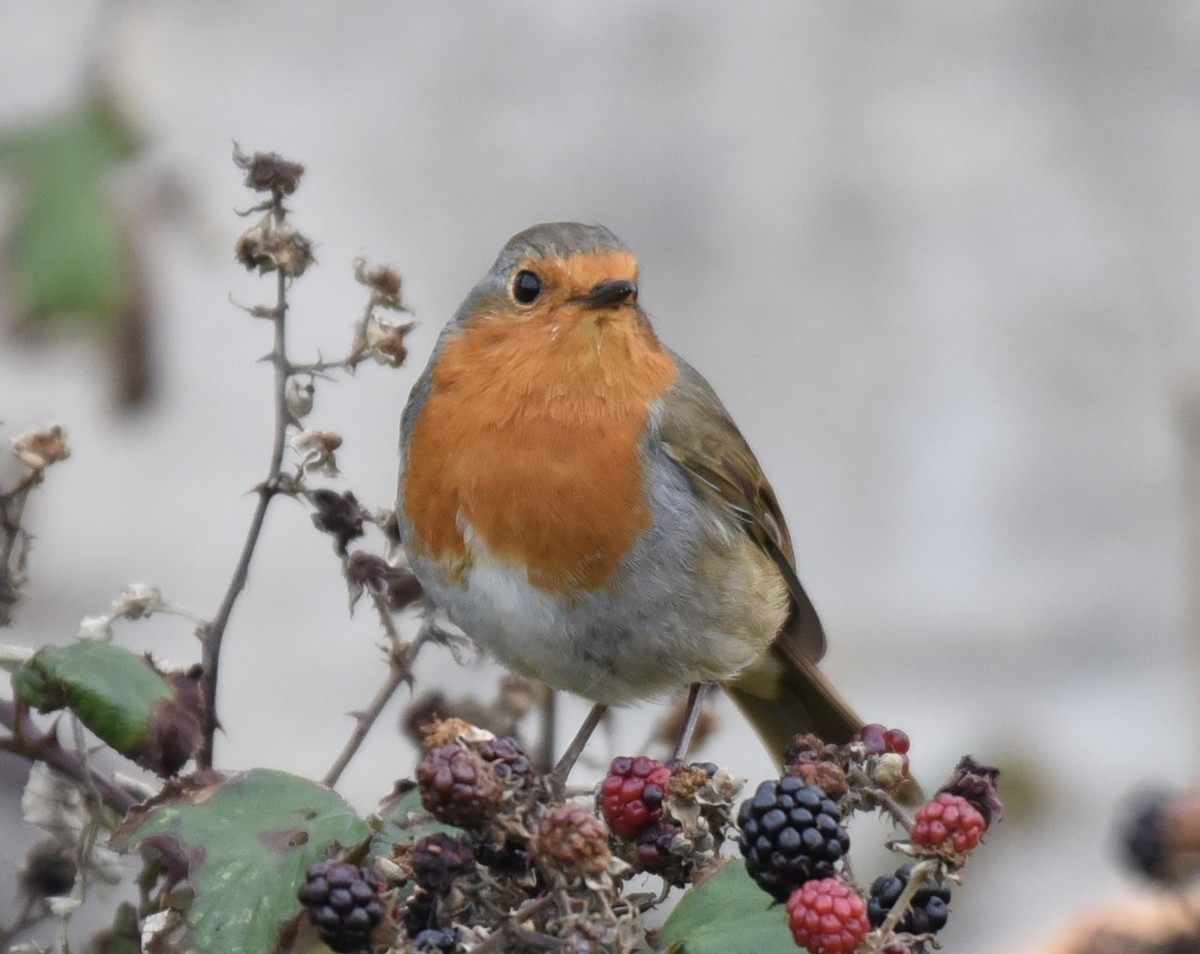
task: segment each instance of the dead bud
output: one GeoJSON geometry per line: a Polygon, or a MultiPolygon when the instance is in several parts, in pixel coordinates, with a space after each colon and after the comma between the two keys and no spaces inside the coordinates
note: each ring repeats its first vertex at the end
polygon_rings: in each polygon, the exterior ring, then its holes
{"type": "Polygon", "coordinates": [[[364,514],[354,494],[350,490],[340,494],[323,488],[313,492],[308,496],[316,511],[312,516],[313,525],[322,531],[331,534],[335,539],[335,548],[338,553],[344,553],[349,541],[363,535],[364,514]]]}
{"type": "Polygon", "coordinates": [[[938,791],[947,792],[961,796],[977,808],[988,826],[1003,814],[1003,804],[999,795],[997,783],[999,769],[978,763],[971,756],[967,755],[962,757],[952,774],[938,791]]]}
{"type": "Polygon", "coordinates": [[[62,427],[55,424],[40,429],[28,431],[11,439],[12,452],[23,463],[36,472],[41,472],[51,465],[70,457],[70,450],[66,442],[66,434],[62,427]]]}
{"type": "Polygon", "coordinates": [[[233,158],[236,165],[246,171],[245,186],[255,191],[271,191],[283,195],[290,195],[294,193],[305,170],[302,164],[285,160],[276,153],[263,153],[257,152],[252,155],[246,155],[235,145],[233,158]]]}
{"type": "Polygon", "coordinates": [[[315,261],[310,240],[294,229],[288,227],[272,228],[260,222],[241,235],[235,246],[235,258],[248,270],[257,270],[261,274],[279,270],[292,279],[298,277],[315,261]]]}
{"type": "Polygon", "coordinates": [[[342,437],[334,432],[314,430],[304,430],[295,436],[290,442],[293,449],[302,454],[301,469],[305,475],[316,472],[332,475],[339,474],[336,462],[335,452],[343,442],[342,437]]]}
{"type": "Polygon", "coordinates": [[[387,266],[380,266],[372,269],[368,268],[365,259],[359,257],[354,260],[354,275],[358,282],[372,289],[372,303],[395,310],[409,311],[401,296],[401,278],[398,272],[387,266]]]}
{"type": "Polygon", "coordinates": [[[389,611],[398,612],[421,597],[422,590],[414,575],[407,567],[394,567],[380,556],[359,550],[351,554],[347,562],[346,575],[351,594],[351,609],[357,601],[365,588],[374,593],[384,595],[389,611]]]}
{"type": "Polygon", "coordinates": [[[379,364],[391,367],[398,367],[403,364],[408,354],[405,339],[415,326],[413,322],[398,324],[388,322],[372,313],[367,320],[363,335],[364,350],[368,351],[373,359],[379,364]]]}

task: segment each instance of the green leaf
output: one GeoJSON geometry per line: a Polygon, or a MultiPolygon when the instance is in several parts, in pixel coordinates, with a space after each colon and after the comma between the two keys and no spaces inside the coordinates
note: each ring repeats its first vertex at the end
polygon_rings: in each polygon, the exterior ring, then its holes
{"type": "Polygon", "coordinates": [[[229,954],[267,954],[276,950],[282,929],[301,911],[296,895],[310,865],[342,849],[362,843],[371,834],[368,826],[336,792],[302,778],[278,771],[255,769],[226,778],[214,772],[198,773],[171,784],[151,802],[133,809],[114,837],[113,846],[122,852],[156,847],[169,858],[185,860],[188,891],[174,891],[171,896],[191,899],[169,928],[159,935],[151,949],[165,953],[194,952],[229,954]]]}
{"type": "Polygon", "coordinates": [[[462,829],[439,822],[431,818],[422,805],[419,788],[404,786],[385,801],[378,814],[372,817],[373,832],[369,848],[372,856],[388,858],[393,854],[393,846],[410,844],[432,834],[439,832],[454,836],[462,834],[462,829]]]}
{"type": "Polygon", "coordinates": [[[13,674],[12,685],[16,697],[41,712],[70,708],[98,738],[145,767],[165,775],[173,774],[191,757],[201,738],[201,704],[197,686],[198,674],[161,674],[150,659],[103,641],[84,641],[65,646],[42,648],[13,674]]]}
{"type": "Polygon", "coordinates": [[[130,302],[136,290],[126,226],[105,193],[107,175],[136,150],[137,145],[116,101],[99,95],[78,110],[0,137],[0,166],[10,172],[25,200],[6,238],[10,284],[20,317],[26,320],[73,318],[100,324],[111,323],[130,302]]]}
{"type": "Polygon", "coordinates": [[[729,861],[708,878],[685,892],[662,928],[657,941],[657,949],[675,954],[727,954],[732,951],[751,951],[755,954],[796,954],[797,949],[788,927],[786,909],[781,905],[772,906],[772,899],[755,884],[746,873],[741,859],[729,861]]]}

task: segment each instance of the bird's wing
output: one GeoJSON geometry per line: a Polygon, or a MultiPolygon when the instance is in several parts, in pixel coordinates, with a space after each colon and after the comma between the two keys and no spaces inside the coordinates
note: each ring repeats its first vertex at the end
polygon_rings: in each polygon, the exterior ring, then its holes
{"type": "Polygon", "coordinates": [[[706,379],[675,355],[679,376],[663,398],[658,431],[669,456],[686,474],[696,491],[727,513],[775,563],[791,594],[792,609],[778,642],[785,655],[800,654],[809,662],[819,661],[825,650],[825,635],[816,612],[796,575],[791,539],[773,491],[752,451],[706,379]]]}

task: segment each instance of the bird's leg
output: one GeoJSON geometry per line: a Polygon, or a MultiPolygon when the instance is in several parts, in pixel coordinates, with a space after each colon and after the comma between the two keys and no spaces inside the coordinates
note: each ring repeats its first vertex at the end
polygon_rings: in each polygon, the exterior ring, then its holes
{"type": "Polygon", "coordinates": [[[686,705],[684,723],[672,754],[672,759],[683,759],[687,754],[702,708],[704,692],[707,687],[704,683],[695,683],[690,686],[686,705]]]}
{"type": "Polygon", "coordinates": [[[609,708],[606,704],[597,703],[592,708],[567,749],[547,778],[551,792],[560,797],[565,790],[567,778],[595,729],[609,708]]]}

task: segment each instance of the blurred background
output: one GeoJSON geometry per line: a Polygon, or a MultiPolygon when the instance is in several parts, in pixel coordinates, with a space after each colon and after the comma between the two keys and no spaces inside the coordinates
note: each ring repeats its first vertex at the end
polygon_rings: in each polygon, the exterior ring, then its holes
{"type": "MultiPolygon", "coordinates": [[[[297,360],[342,355],[365,298],[350,274],[355,255],[397,266],[419,323],[405,370],[363,367],[354,379],[320,387],[310,425],[342,433],[344,485],[373,507],[391,503],[398,412],[440,326],[511,234],[539,220],[603,221],[640,254],[643,301],[662,337],[710,378],[759,455],[791,524],[802,576],[831,634],[825,668],[865,717],[909,731],[915,772],[933,788],[964,752],[1000,766],[1010,810],[969,865],[942,940],[950,951],[1031,951],[1083,909],[1141,889],[1118,866],[1112,821],[1130,793],[1146,783],[1181,783],[1196,777],[1195,529],[1200,523],[1200,320],[1200,7],[1188,2],[762,3],[608,3],[222,2],[46,0],[0,5],[0,437],[52,422],[66,426],[74,456],[51,471],[27,518],[36,539],[25,598],[3,642],[69,641],[84,615],[99,615],[127,582],[146,582],[205,617],[215,612],[241,545],[270,446],[269,329],[234,306],[270,302],[270,283],[248,276],[231,255],[250,198],[230,160],[232,142],[304,162],[308,171],[291,205],[321,264],[293,287],[292,337],[297,360]],[[85,260],[95,272],[56,274],[53,263],[85,260]],[[79,223],[64,235],[38,232],[44,221],[79,223]]],[[[277,501],[225,645],[218,763],[323,774],[385,674],[370,613],[349,618],[336,560],[301,508],[277,501]]],[[[364,812],[414,765],[392,706],[341,787],[364,812]]],[[[36,834],[18,825],[20,767],[3,763],[0,920],[16,909],[15,873],[36,834]]],[[[182,664],[199,658],[186,621],[158,617],[119,628],[121,643],[182,664]]],[[[757,781],[772,768],[731,707],[720,704],[725,727],[702,754],[757,781]]],[[[419,660],[419,687],[492,696],[496,671],[429,651],[419,660]]],[[[620,714],[610,745],[622,752],[643,739],[649,707],[620,714]]],[[[562,727],[570,732],[585,706],[568,703],[562,727]]]]}

